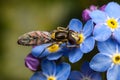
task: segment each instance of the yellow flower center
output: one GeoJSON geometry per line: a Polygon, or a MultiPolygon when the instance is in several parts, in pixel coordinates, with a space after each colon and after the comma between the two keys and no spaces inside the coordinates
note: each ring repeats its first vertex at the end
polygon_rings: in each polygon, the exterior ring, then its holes
{"type": "Polygon", "coordinates": [[[80,38],[77,40],[77,44],[81,44],[84,40],[84,35],[83,34],[79,34],[78,37],[80,38]]]}
{"type": "Polygon", "coordinates": [[[49,80],[56,80],[56,77],[52,76],[50,76],[46,79],[49,80]]]}
{"type": "Polygon", "coordinates": [[[52,53],[56,52],[60,49],[59,44],[54,44],[52,45],[47,48],[50,53],[52,53]]]}
{"type": "Polygon", "coordinates": [[[120,54],[119,53],[115,53],[117,54],[113,55],[112,60],[114,64],[120,64],[120,54]]]}
{"type": "Polygon", "coordinates": [[[109,19],[108,18],[107,23],[108,27],[112,29],[116,29],[118,26],[118,22],[113,18],[109,19]]]}

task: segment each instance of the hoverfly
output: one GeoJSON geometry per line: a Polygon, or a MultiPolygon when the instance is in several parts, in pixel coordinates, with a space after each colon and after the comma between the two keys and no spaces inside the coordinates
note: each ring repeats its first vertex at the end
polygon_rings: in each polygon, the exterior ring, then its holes
{"type": "Polygon", "coordinates": [[[79,33],[72,30],[69,30],[69,28],[59,27],[56,28],[58,29],[51,31],[53,32],[41,31],[34,31],[26,33],[19,37],[17,42],[18,42],[19,45],[29,46],[33,46],[49,43],[54,43],[58,44],[59,42],[59,44],[66,43],[67,47],[76,47],[78,45],[77,42],[80,38],[78,37],[79,33]],[[68,43],[72,44],[68,46],[68,43]]]}
{"type": "Polygon", "coordinates": [[[59,27],[58,26],[56,30],[53,30],[52,34],[51,32],[51,37],[53,41],[65,43],[67,44],[67,47],[77,47],[78,46],[77,42],[80,38],[79,37],[79,33],[72,30],[69,30],[69,28],[59,27]],[[68,46],[68,43],[72,44],[68,46]]]}

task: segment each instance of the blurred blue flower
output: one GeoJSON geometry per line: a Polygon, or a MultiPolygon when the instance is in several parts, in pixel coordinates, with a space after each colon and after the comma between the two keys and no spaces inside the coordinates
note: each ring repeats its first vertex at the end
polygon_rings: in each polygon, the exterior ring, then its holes
{"type": "Polygon", "coordinates": [[[103,42],[98,42],[98,49],[100,52],[94,56],[90,63],[90,66],[93,70],[101,72],[107,71],[107,80],[120,80],[120,45],[118,43],[111,39],[109,39],[103,42]]]}
{"type": "Polygon", "coordinates": [[[120,42],[120,36],[119,38],[120,32],[120,5],[114,2],[109,2],[111,3],[108,3],[105,7],[104,11],[98,10],[96,10],[90,13],[90,17],[92,18],[93,22],[97,23],[96,24],[95,29],[94,27],[93,35],[97,41],[104,41],[111,37],[111,35],[117,40],[120,42]]]}
{"type": "Polygon", "coordinates": [[[93,5],[91,5],[89,9],[87,9],[83,10],[82,15],[83,20],[86,21],[90,19],[90,18],[89,14],[93,11],[97,9],[97,6],[93,5]]]}
{"type": "Polygon", "coordinates": [[[56,44],[50,43],[49,44],[45,44],[34,47],[31,52],[33,56],[37,57],[38,58],[47,57],[48,60],[56,60],[60,58],[63,54],[64,50],[62,48],[64,47],[61,47],[65,44],[60,44],[62,45],[55,43],[56,44]]]}
{"type": "Polygon", "coordinates": [[[104,11],[106,6],[107,5],[102,5],[99,9],[99,10],[104,11]]]}
{"type": "Polygon", "coordinates": [[[83,9],[82,16],[83,20],[86,21],[92,18],[90,18],[90,13],[98,9],[102,11],[104,11],[104,10],[106,6],[107,5],[104,5],[100,7],[93,5],[90,6],[90,7],[84,10],[83,9]]]}
{"type": "Polygon", "coordinates": [[[39,69],[40,65],[40,59],[39,59],[35,57],[30,53],[30,55],[29,53],[25,59],[25,66],[31,70],[33,71],[37,71],[39,69]]]}
{"type": "Polygon", "coordinates": [[[63,62],[57,65],[56,64],[54,61],[43,60],[41,64],[42,72],[41,71],[35,72],[31,78],[29,79],[32,80],[67,80],[68,77],[70,73],[71,68],[69,64],[63,62]]]}
{"type": "Polygon", "coordinates": [[[82,65],[81,69],[79,70],[81,71],[72,71],[69,77],[69,80],[102,80],[101,77],[100,73],[98,72],[93,71],[89,66],[89,63],[88,62],[84,62],[82,65]]]}
{"type": "Polygon", "coordinates": [[[94,47],[95,41],[91,34],[92,34],[93,29],[93,25],[94,25],[92,21],[91,20],[87,21],[82,30],[82,22],[80,20],[76,19],[72,19],[69,24],[69,29],[79,33],[78,38],[79,38],[77,42],[77,45],[78,43],[79,47],[70,48],[68,51],[68,54],[70,62],[74,63],[75,62],[76,62],[82,58],[83,54],[83,53],[87,53],[91,51],[94,47]]]}

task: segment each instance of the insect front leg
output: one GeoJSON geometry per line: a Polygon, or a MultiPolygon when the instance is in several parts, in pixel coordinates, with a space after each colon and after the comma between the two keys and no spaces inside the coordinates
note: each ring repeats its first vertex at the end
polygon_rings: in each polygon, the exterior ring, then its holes
{"type": "Polygon", "coordinates": [[[66,42],[66,47],[69,48],[78,47],[80,46],[76,44],[72,45],[67,43],[69,42],[66,42]]]}

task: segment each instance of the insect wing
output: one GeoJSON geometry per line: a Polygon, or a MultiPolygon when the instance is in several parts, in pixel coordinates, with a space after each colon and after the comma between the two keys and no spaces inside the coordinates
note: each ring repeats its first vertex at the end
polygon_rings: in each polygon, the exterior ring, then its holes
{"type": "Polygon", "coordinates": [[[52,42],[51,41],[51,37],[50,36],[51,34],[49,32],[45,31],[34,31],[26,33],[19,37],[17,42],[18,42],[19,45],[30,46],[34,46],[43,44],[48,43],[52,42]]]}

